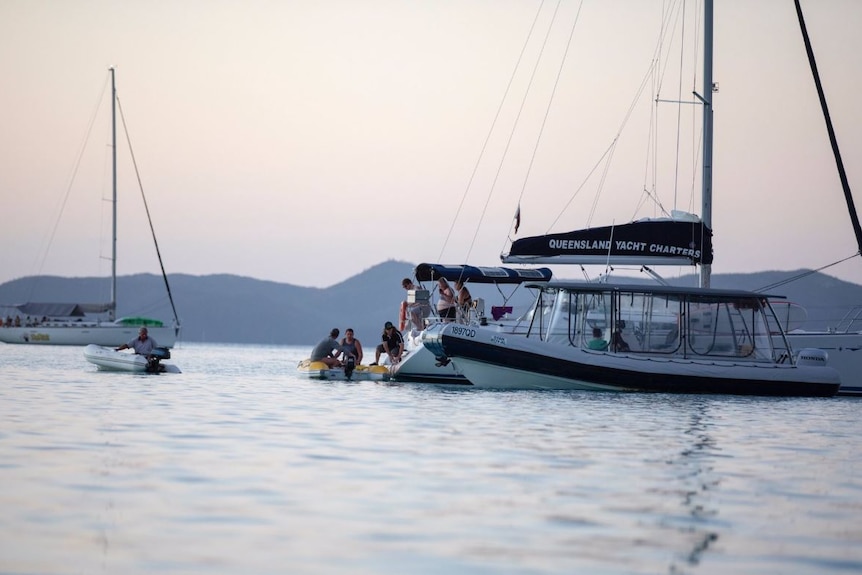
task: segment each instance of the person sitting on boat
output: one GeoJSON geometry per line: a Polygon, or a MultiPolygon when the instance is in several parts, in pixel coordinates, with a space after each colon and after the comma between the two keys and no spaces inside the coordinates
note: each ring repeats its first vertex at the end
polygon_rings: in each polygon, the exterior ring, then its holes
{"type": "MultiPolygon", "coordinates": [[[[401,302],[401,307],[399,317],[399,330],[403,330],[407,328],[412,324],[412,328],[420,331],[424,329],[424,319],[430,316],[431,312],[431,307],[427,301],[415,301],[411,303],[406,300],[401,302]],[[408,325],[408,317],[410,322],[408,325]]],[[[404,278],[401,283],[402,287],[409,292],[419,289],[409,278],[404,278]]]]}
{"type": "Polygon", "coordinates": [[[345,361],[350,357],[353,358],[355,365],[360,365],[363,357],[362,347],[360,341],[354,337],[354,331],[351,327],[345,330],[345,337],[341,340],[340,349],[342,356],[345,361]]]}
{"type": "Polygon", "coordinates": [[[596,326],[593,330],[593,338],[588,343],[588,348],[594,350],[604,351],[608,348],[608,343],[603,337],[602,330],[596,326]]]}
{"type": "Polygon", "coordinates": [[[472,304],[472,298],[469,291],[461,280],[455,281],[455,288],[457,295],[457,302],[459,311],[463,320],[466,320],[469,316],[469,311],[472,304]]]}
{"type": "Polygon", "coordinates": [[[437,311],[441,320],[449,322],[456,320],[457,305],[455,299],[455,295],[452,289],[449,285],[446,279],[441,277],[438,281],[439,293],[439,299],[437,303],[437,311]]]}
{"type": "Polygon", "coordinates": [[[337,340],[340,331],[336,328],[332,328],[329,336],[321,341],[313,348],[310,358],[312,362],[322,362],[331,368],[338,367],[342,367],[342,363],[338,360],[337,355],[341,347],[337,340]]]}
{"type": "Polygon", "coordinates": [[[621,319],[617,324],[616,328],[611,337],[611,348],[616,352],[630,352],[630,347],[622,336],[622,330],[625,326],[625,322],[621,319]]]}
{"type": "Polygon", "coordinates": [[[391,322],[386,321],[382,335],[382,343],[377,346],[376,350],[375,361],[370,365],[378,365],[380,357],[384,353],[389,356],[391,364],[395,364],[401,361],[404,349],[404,341],[401,333],[397,330],[391,322]]]}
{"type": "Polygon", "coordinates": [[[149,359],[151,359],[153,351],[158,345],[156,341],[148,336],[148,329],[142,326],[139,330],[139,336],[127,343],[121,345],[114,350],[119,351],[132,348],[136,354],[145,356],[149,359]]]}

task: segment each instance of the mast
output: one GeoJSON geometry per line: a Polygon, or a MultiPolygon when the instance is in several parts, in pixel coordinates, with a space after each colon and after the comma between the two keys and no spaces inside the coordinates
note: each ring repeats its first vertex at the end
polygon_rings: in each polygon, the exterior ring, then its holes
{"type": "Polygon", "coordinates": [[[111,99],[112,121],[112,245],[111,268],[112,277],[111,286],[111,298],[109,314],[109,319],[114,322],[116,311],[116,298],[117,276],[116,264],[117,262],[117,154],[116,131],[116,99],[115,76],[115,68],[110,66],[111,80],[111,99]]]}
{"type": "Polygon", "coordinates": [[[857,240],[858,254],[862,254],[862,230],[839,149],[837,141],[820,78],[799,0],[794,1],[807,54],[827,128],[828,134],[835,159],[853,228],[857,240]]]}
{"type": "MultiPolygon", "coordinates": [[[[704,139],[702,163],[702,223],[707,229],[712,229],[712,167],[713,145],[713,110],[712,105],[713,83],[713,0],[704,0],[704,51],[703,74],[703,94],[700,98],[703,104],[703,133],[704,139]]],[[[706,288],[710,287],[711,264],[702,264],[700,272],[700,286],[706,288]]]]}

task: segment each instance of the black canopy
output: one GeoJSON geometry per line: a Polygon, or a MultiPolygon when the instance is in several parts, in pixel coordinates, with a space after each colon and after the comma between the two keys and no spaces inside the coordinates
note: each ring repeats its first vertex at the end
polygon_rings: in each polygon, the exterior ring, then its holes
{"type": "Polygon", "coordinates": [[[422,263],[415,268],[415,278],[419,281],[435,281],[442,277],[449,281],[458,281],[474,283],[495,284],[518,284],[529,281],[549,281],[553,275],[549,268],[521,269],[516,269],[501,267],[484,267],[464,265],[450,265],[422,263]]]}

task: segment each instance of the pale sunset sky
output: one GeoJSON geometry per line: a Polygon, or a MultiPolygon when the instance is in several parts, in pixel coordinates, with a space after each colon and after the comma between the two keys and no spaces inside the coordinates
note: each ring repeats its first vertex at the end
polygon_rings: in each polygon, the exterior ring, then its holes
{"type": "MultiPolygon", "coordinates": [[[[660,215],[652,196],[665,208],[700,212],[699,172],[691,173],[699,157],[699,105],[654,104],[655,98],[692,100],[692,88],[702,92],[702,77],[679,48],[702,48],[702,3],[655,0],[220,0],[0,0],[0,240],[0,283],[29,275],[102,276],[110,271],[110,196],[108,67],[115,66],[119,99],[167,273],[227,273],[305,286],[328,287],[385,260],[498,265],[508,238],[628,222],[639,217],[660,215]],[[513,237],[513,216],[520,203],[523,223],[513,237]],[[668,36],[659,45],[664,10],[668,36]],[[650,137],[652,124],[661,127],[662,136],[650,137]]],[[[853,254],[857,249],[792,0],[715,0],[714,95],[714,273],[817,268],[853,254]]],[[[856,0],[804,0],[802,5],[849,180],[862,210],[862,4],[856,0]]],[[[119,131],[119,274],[160,273],[122,126],[119,131]]],[[[862,285],[862,259],[858,257],[824,272],[862,285]]],[[[579,270],[554,269],[562,277],[581,277],[579,270]]],[[[693,271],[663,268],[663,276],[693,271]]]]}

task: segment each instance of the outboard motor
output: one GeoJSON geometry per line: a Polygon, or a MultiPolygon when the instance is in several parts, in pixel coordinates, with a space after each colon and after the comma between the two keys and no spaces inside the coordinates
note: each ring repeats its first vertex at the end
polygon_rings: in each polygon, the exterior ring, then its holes
{"type": "Polygon", "coordinates": [[[151,355],[158,358],[160,360],[169,359],[171,358],[170,349],[166,347],[155,347],[152,352],[151,355]]]}
{"type": "Polygon", "coordinates": [[[159,373],[164,371],[163,366],[159,363],[163,359],[170,359],[171,356],[169,348],[163,347],[155,347],[147,358],[147,362],[146,373],[159,373]]]}
{"type": "Polygon", "coordinates": [[[345,376],[348,380],[351,379],[353,373],[355,369],[355,358],[351,355],[346,358],[344,366],[344,370],[345,376]]]}
{"type": "Polygon", "coordinates": [[[797,365],[802,366],[823,366],[827,365],[828,359],[828,353],[824,350],[817,348],[805,348],[800,350],[797,356],[797,365]]]}

